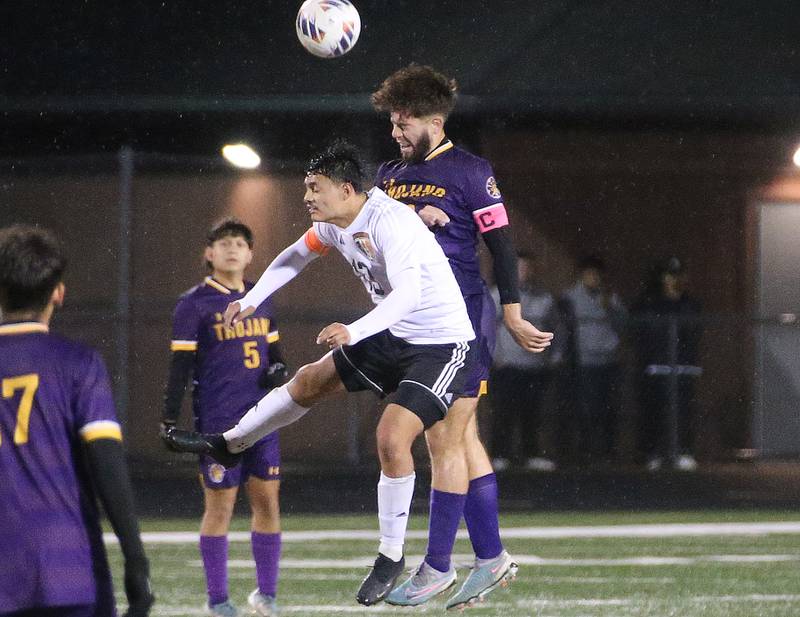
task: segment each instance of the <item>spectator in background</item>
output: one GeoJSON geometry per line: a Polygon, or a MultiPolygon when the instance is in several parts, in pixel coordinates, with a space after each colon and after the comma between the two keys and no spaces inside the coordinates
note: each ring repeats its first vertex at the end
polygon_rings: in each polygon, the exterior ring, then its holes
{"type": "MultiPolygon", "coordinates": [[[[492,434],[493,466],[496,471],[506,470],[514,459],[521,458],[526,470],[553,471],[557,465],[545,455],[541,441],[543,402],[553,375],[553,368],[563,359],[564,332],[556,301],[553,295],[535,280],[535,256],[529,253],[519,253],[518,258],[518,273],[520,284],[520,300],[523,318],[554,334],[554,344],[543,354],[533,354],[519,347],[499,317],[497,324],[497,338],[489,393],[492,410],[492,434]],[[514,444],[519,431],[521,457],[516,456],[514,444]]],[[[501,301],[495,286],[491,292],[497,307],[501,301]]]]}
{"type": "Polygon", "coordinates": [[[582,258],[578,264],[578,280],[562,297],[562,308],[569,333],[570,364],[572,369],[574,417],[578,424],[578,451],[581,459],[602,458],[608,460],[614,457],[617,416],[617,407],[620,376],[619,359],[620,336],[627,318],[627,312],[618,295],[607,288],[605,281],[606,267],[601,257],[592,255],[582,258]]]}
{"type": "Polygon", "coordinates": [[[653,269],[643,293],[634,306],[637,356],[637,371],[639,382],[639,425],[640,447],[645,456],[648,470],[655,471],[661,468],[665,461],[671,463],[674,468],[685,471],[693,471],[698,466],[692,452],[692,414],[695,381],[702,371],[698,364],[698,352],[701,335],[700,304],[685,291],[686,273],[682,262],[675,256],[653,269]]]}

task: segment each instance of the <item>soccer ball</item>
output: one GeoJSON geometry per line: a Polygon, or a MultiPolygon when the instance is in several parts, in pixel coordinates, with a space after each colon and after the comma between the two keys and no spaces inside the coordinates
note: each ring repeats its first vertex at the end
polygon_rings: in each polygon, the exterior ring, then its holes
{"type": "Polygon", "coordinates": [[[361,25],[360,15],[354,5],[348,0],[306,0],[299,9],[296,21],[296,34],[303,47],[313,55],[323,58],[331,58],[341,56],[354,47],[360,35],[361,25]]]}

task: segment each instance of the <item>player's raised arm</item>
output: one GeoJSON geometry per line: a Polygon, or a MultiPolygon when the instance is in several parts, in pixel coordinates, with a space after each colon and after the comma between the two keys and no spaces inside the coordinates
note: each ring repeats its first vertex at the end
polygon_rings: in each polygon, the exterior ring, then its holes
{"type": "Polygon", "coordinates": [[[229,327],[251,315],[262,302],[296,276],[312,261],[319,256],[327,252],[328,248],[318,238],[312,227],[305,234],[294,243],[282,251],[270,264],[250,291],[240,300],[229,304],[224,315],[224,325],[229,327]]]}

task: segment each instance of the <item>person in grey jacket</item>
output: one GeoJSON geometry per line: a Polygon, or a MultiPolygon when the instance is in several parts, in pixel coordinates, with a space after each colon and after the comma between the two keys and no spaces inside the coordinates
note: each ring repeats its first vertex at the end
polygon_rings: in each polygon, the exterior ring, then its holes
{"type": "Polygon", "coordinates": [[[575,419],[578,424],[578,451],[583,459],[599,458],[609,460],[616,456],[615,446],[618,394],[620,384],[619,353],[622,332],[627,318],[627,312],[619,296],[608,289],[605,283],[605,264],[599,256],[591,255],[581,259],[578,264],[578,277],[576,283],[563,294],[562,305],[569,334],[570,363],[572,370],[575,419]]]}
{"type": "MultiPolygon", "coordinates": [[[[535,280],[536,258],[534,254],[519,252],[518,257],[518,269],[523,317],[554,333],[553,345],[543,354],[532,354],[520,348],[499,319],[497,325],[497,337],[489,393],[492,412],[492,440],[493,466],[497,472],[507,469],[513,461],[521,462],[527,470],[551,471],[556,468],[555,462],[546,456],[541,437],[543,403],[552,379],[555,367],[561,363],[564,355],[565,331],[554,295],[535,280]]],[[[496,306],[500,301],[498,291],[493,287],[492,293],[496,306]]]]}

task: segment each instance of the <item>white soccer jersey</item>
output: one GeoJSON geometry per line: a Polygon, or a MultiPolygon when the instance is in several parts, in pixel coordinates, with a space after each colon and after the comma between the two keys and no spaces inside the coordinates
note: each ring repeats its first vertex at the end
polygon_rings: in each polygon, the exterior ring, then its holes
{"type": "Polygon", "coordinates": [[[374,188],[368,192],[368,198],[355,220],[345,230],[331,223],[313,223],[313,230],[320,243],[337,249],[350,264],[369,292],[374,303],[378,304],[393,290],[390,281],[394,274],[410,268],[418,269],[421,277],[421,299],[416,309],[389,329],[392,334],[413,344],[439,344],[471,340],[475,337],[461,293],[447,258],[434,236],[411,208],[387,196],[381,189],[374,188]]]}

